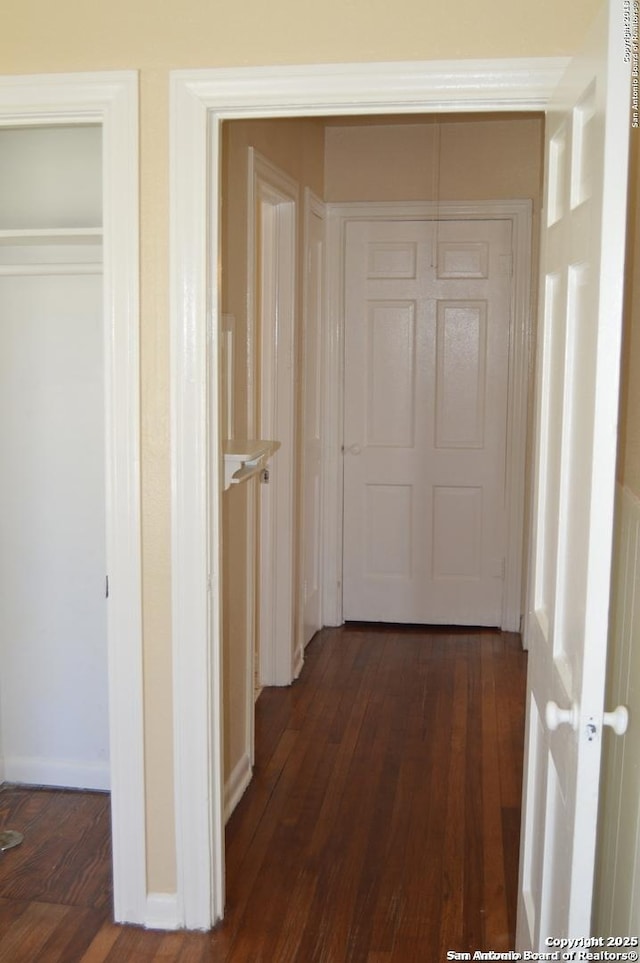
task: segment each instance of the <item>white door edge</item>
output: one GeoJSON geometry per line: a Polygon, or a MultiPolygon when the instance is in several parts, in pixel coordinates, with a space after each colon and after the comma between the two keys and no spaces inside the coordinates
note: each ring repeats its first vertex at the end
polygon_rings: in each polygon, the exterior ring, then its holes
{"type": "MultiPolygon", "coordinates": [[[[296,284],[296,239],[299,190],[296,182],[255,149],[249,147],[248,178],[248,244],[247,321],[249,437],[261,437],[280,442],[281,446],[271,466],[272,484],[260,491],[259,625],[259,678],[262,685],[289,685],[293,679],[294,622],[293,613],[295,510],[294,466],[295,462],[294,403],[296,284]],[[276,219],[274,249],[261,251],[269,260],[271,270],[277,272],[277,322],[273,319],[273,330],[257,332],[258,307],[255,288],[258,210],[260,198],[267,201],[276,219]],[[260,396],[256,398],[255,386],[258,369],[262,369],[260,396]],[[273,352],[260,351],[258,338],[264,346],[266,334],[273,352]]],[[[251,652],[249,679],[253,679],[253,656],[251,652]]],[[[253,731],[253,703],[251,699],[251,726],[253,731]]]]}
{"type": "Polygon", "coordinates": [[[512,227],[513,283],[510,321],[506,483],[507,516],[508,524],[505,563],[505,575],[501,629],[519,632],[523,603],[523,540],[525,501],[525,462],[527,431],[527,393],[532,320],[531,250],[532,204],[530,200],[446,201],[430,202],[352,202],[327,204],[328,228],[328,336],[326,344],[325,426],[331,441],[325,445],[326,456],[324,516],[325,520],[324,621],[326,625],[340,625],[343,621],[342,592],[342,532],[344,479],[341,456],[344,415],[344,358],[345,292],[344,261],[347,225],[350,221],[409,220],[443,218],[465,220],[493,219],[510,221],[512,227]]]}
{"type": "MultiPolygon", "coordinates": [[[[310,269],[312,220],[315,216],[322,221],[324,233],[324,253],[321,278],[322,292],[322,325],[327,317],[327,299],[326,238],[327,206],[310,187],[304,187],[304,217],[302,300],[303,342],[301,351],[303,372],[307,363],[309,318],[312,307],[309,286],[309,273],[310,269]]],[[[302,454],[300,472],[303,502],[300,515],[303,528],[307,523],[305,504],[308,493],[306,485],[307,457],[306,418],[307,406],[307,378],[302,376],[300,407],[302,414],[302,454]]],[[[294,677],[298,678],[304,663],[305,635],[304,623],[305,619],[304,604],[300,604],[296,634],[296,650],[294,656],[294,677]]],[[[320,467],[319,524],[320,531],[324,533],[324,447],[321,439],[320,467]]],[[[300,540],[302,560],[297,588],[298,599],[305,600],[306,558],[304,531],[300,540]]],[[[325,397],[326,331],[324,327],[325,337],[321,344],[318,373],[322,390],[321,405],[325,397]]],[[[320,543],[318,573],[320,602],[319,607],[321,617],[323,613],[323,547],[320,543]]],[[[323,406],[321,430],[326,418],[323,406]]]]}
{"type": "Polygon", "coordinates": [[[206,69],[171,72],[171,173],[170,232],[172,453],[172,570],[176,819],[179,900],[187,927],[207,928],[222,917],[224,908],[224,871],[220,583],[221,561],[220,518],[220,445],[217,404],[219,381],[218,364],[207,365],[207,355],[218,358],[220,307],[218,277],[208,266],[219,264],[220,126],[225,119],[372,113],[543,111],[567,61],[563,57],[512,60],[378,63],[206,69]]]}
{"type": "Polygon", "coordinates": [[[146,915],[146,869],[142,649],[139,405],[138,83],[136,71],[0,77],[0,126],[99,123],[103,130],[104,328],[105,364],[106,514],[106,549],[110,591],[107,626],[114,905],[115,921],[144,924],[146,915]]]}

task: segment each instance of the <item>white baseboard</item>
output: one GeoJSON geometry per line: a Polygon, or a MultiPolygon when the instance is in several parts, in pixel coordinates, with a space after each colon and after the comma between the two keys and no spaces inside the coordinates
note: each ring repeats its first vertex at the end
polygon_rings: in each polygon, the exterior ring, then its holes
{"type": "Polygon", "coordinates": [[[298,678],[302,670],[304,662],[304,647],[300,645],[297,648],[294,655],[293,676],[294,680],[298,678]]]}
{"type": "Polygon", "coordinates": [[[6,781],[4,758],[0,757],[0,785],[6,781]]]}
{"type": "Polygon", "coordinates": [[[176,893],[147,893],[144,927],[148,929],[161,930],[174,930],[182,928],[184,924],[178,906],[178,898],[176,893]]]}
{"type": "Polygon", "coordinates": [[[246,790],[252,778],[252,768],[250,759],[248,754],[244,754],[237,763],[225,784],[224,793],[224,819],[226,823],[246,790]]]}
{"type": "Polygon", "coordinates": [[[20,784],[106,791],[110,790],[110,770],[109,763],[86,763],[81,761],[49,759],[34,757],[6,757],[3,761],[3,781],[20,784]]]}

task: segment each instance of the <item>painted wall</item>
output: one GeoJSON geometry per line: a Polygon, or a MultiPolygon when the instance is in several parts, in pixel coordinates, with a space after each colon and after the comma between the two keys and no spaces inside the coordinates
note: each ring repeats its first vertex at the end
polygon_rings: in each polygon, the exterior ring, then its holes
{"type": "Polygon", "coordinates": [[[623,935],[637,934],[640,927],[640,257],[640,136],[632,131],[627,252],[627,280],[625,292],[625,328],[623,349],[616,531],[606,706],[610,710],[620,704],[627,706],[630,716],[629,730],[623,738],[617,737],[609,730],[605,732],[603,747],[603,802],[601,807],[594,915],[594,933],[623,935]]]}
{"type": "Polygon", "coordinates": [[[268,8],[254,0],[240,4],[231,0],[102,0],[86,3],[79,0],[4,0],[0,36],[0,71],[18,74],[116,69],[139,69],[141,90],[141,331],[144,618],[144,642],[148,880],[151,891],[175,890],[171,683],[169,402],[168,377],[168,71],[173,68],[260,64],[564,55],[574,50],[598,6],[598,0],[482,0],[460,0],[455,4],[425,4],[419,0],[398,0],[393,5],[381,0],[328,0],[323,4],[279,0],[268,8]]]}
{"type": "Polygon", "coordinates": [[[326,128],[326,152],[325,200],[329,202],[381,200],[483,199],[532,198],[536,214],[539,208],[542,174],[543,124],[541,115],[521,116],[465,116],[413,118],[411,123],[383,122],[375,127],[365,121],[337,121],[326,128]]]}

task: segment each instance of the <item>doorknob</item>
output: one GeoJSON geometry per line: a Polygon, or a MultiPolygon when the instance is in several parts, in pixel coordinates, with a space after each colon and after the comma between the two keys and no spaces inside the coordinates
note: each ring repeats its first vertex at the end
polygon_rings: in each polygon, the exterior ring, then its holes
{"type": "Polygon", "coordinates": [[[578,718],[577,706],[574,704],[571,709],[561,709],[555,701],[549,701],[546,706],[545,713],[545,719],[547,727],[551,731],[556,731],[561,724],[570,724],[573,729],[577,729],[577,716],[578,718]]]}
{"type": "Polygon", "coordinates": [[[359,455],[361,452],[361,446],[357,444],[352,444],[348,449],[349,452],[354,455],[359,455]]]}
{"type": "Polygon", "coordinates": [[[622,735],[627,731],[629,716],[628,709],[621,705],[611,712],[605,712],[603,716],[603,725],[611,727],[617,735],[622,735]]]}

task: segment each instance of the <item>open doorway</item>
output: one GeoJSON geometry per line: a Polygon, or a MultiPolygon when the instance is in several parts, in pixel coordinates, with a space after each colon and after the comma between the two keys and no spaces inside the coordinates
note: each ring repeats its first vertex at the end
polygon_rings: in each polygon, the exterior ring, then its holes
{"type": "MultiPolygon", "coordinates": [[[[179,877],[189,892],[184,915],[187,926],[208,926],[223,913],[223,794],[222,605],[222,560],[220,554],[222,523],[221,475],[206,476],[200,456],[217,446],[219,375],[217,365],[207,366],[208,277],[205,263],[220,264],[219,199],[222,121],[242,116],[255,118],[400,113],[460,111],[543,111],[562,68],[562,63],[528,63],[514,75],[512,64],[474,65],[471,84],[468,64],[442,74],[428,65],[412,65],[410,72],[397,65],[314,67],[302,71],[306,93],[301,93],[301,69],[267,71],[268,87],[261,86],[258,99],[251,92],[255,74],[221,72],[222,88],[208,75],[173,74],[172,136],[176,149],[173,173],[172,216],[180,242],[172,250],[172,272],[177,296],[173,301],[174,453],[178,483],[173,524],[174,573],[174,654],[176,661],[175,712],[181,722],[176,734],[176,760],[178,824],[190,827],[181,837],[179,877]],[[212,165],[208,178],[192,161],[208,140],[212,165]],[[193,765],[194,759],[209,760],[205,769],[193,765]],[[211,857],[203,866],[203,845],[211,857]]],[[[213,285],[214,311],[221,312],[217,271],[208,278],[213,285]]],[[[214,324],[210,343],[215,359],[218,349],[218,326],[214,324]]],[[[337,438],[330,438],[327,444],[336,453],[337,438]]]]}
{"type": "MultiPolygon", "coordinates": [[[[319,386],[320,447],[325,461],[322,536],[324,599],[322,625],[343,623],[343,551],[353,540],[344,528],[342,458],[345,388],[359,371],[358,351],[351,350],[350,370],[343,361],[347,227],[399,231],[403,240],[373,239],[378,258],[389,255],[405,278],[390,280],[393,291],[383,291],[386,308],[412,302],[397,284],[407,283],[404,236],[431,231],[429,244],[420,240],[420,257],[432,263],[433,244],[440,243],[456,261],[447,268],[455,284],[455,310],[471,298],[476,312],[485,297],[484,230],[490,224],[505,235],[503,246],[492,255],[491,277],[499,275],[503,290],[504,352],[502,367],[503,401],[493,416],[503,433],[497,474],[502,484],[508,475],[506,445],[517,450],[511,459],[518,467],[520,508],[508,517],[505,489],[498,494],[505,527],[512,526],[510,562],[493,559],[489,580],[500,585],[498,613],[474,612],[461,614],[460,623],[503,625],[503,585],[509,572],[512,610],[504,627],[519,630],[522,607],[521,575],[527,411],[526,400],[530,370],[522,344],[517,353],[518,332],[530,340],[535,268],[531,261],[531,221],[523,216],[519,222],[506,200],[518,198],[524,212],[531,204],[536,234],[541,188],[543,117],[538,114],[499,116],[447,116],[306,118],[281,120],[231,121],[223,126],[222,311],[233,316],[238,348],[234,353],[234,430],[241,438],[257,424],[260,359],[260,296],[245,293],[261,289],[262,277],[251,277],[251,229],[245,230],[250,154],[255,146],[290,177],[301,192],[313,192],[331,229],[323,235],[324,280],[330,293],[323,307],[321,348],[308,331],[309,297],[304,295],[314,263],[308,243],[308,211],[298,211],[295,359],[295,501],[292,515],[297,577],[291,590],[296,636],[288,651],[290,666],[305,644],[306,557],[309,541],[307,505],[313,500],[313,489],[306,489],[307,450],[316,441],[308,408],[319,386]],[[467,244],[448,234],[466,223],[473,237],[467,244]],[[474,257],[471,282],[459,276],[466,256],[474,257]],[[525,372],[518,392],[505,402],[515,383],[518,364],[525,372]],[[512,421],[516,406],[522,421],[512,421]],[[330,339],[338,342],[332,357],[330,339]]],[[[223,496],[223,560],[225,764],[227,816],[250,778],[253,740],[253,710],[250,698],[252,653],[259,638],[255,596],[261,591],[260,553],[252,554],[260,513],[250,483],[223,496]]],[[[382,621],[456,621],[455,617],[424,619],[410,611],[382,621]]],[[[292,578],[291,573],[268,570],[269,578],[292,578]]],[[[474,403],[483,389],[478,379],[474,403]]],[[[311,513],[311,527],[317,520],[317,509],[311,513]]],[[[389,410],[389,389],[382,405],[389,410]]],[[[487,351],[483,343],[474,357],[487,351]]],[[[381,621],[374,612],[367,620],[381,621]]],[[[475,436],[469,447],[479,447],[475,436]]]]}

